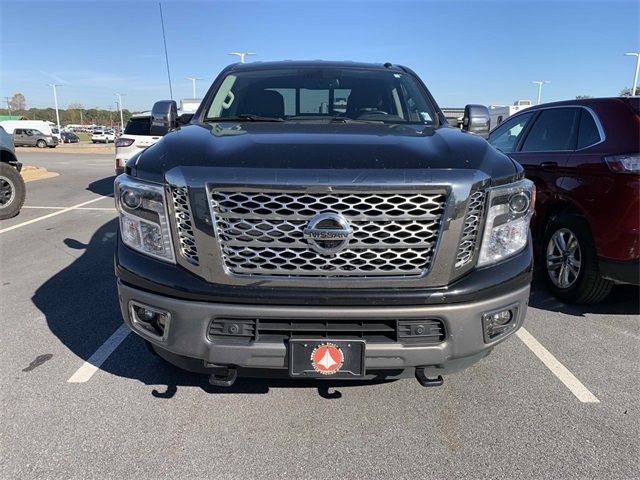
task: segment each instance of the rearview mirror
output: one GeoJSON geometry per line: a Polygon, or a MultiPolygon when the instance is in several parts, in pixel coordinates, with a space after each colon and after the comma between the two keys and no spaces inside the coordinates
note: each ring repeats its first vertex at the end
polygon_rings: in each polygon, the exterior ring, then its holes
{"type": "Polygon", "coordinates": [[[464,112],[462,129],[481,136],[486,139],[489,135],[490,127],[490,115],[487,106],[471,104],[466,106],[464,112]]]}
{"type": "Polygon", "coordinates": [[[163,100],[155,103],[152,109],[151,116],[151,121],[150,134],[153,136],[163,136],[177,126],[177,105],[175,101],[171,100],[163,100]]]}

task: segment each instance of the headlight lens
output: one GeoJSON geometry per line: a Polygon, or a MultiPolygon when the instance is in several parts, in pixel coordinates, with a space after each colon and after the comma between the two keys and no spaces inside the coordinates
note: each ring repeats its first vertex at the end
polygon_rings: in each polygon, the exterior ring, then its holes
{"type": "Polygon", "coordinates": [[[121,175],[116,178],[115,189],[116,206],[120,214],[120,232],[123,243],[131,248],[153,257],[173,263],[175,260],[168,221],[163,187],[159,185],[141,182],[127,175],[121,175]]]}
{"type": "Polygon", "coordinates": [[[481,247],[477,265],[484,266],[503,260],[521,251],[527,245],[530,220],[534,210],[535,202],[535,185],[529,180],[523,180],[504,187],[497,187],[489,190],[489,203],[481,247]]]}

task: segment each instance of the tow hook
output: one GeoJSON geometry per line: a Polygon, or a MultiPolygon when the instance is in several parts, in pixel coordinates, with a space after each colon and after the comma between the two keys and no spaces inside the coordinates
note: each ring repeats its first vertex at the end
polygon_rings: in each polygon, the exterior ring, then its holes
{"type": "Polygon", "coordinates": [[[220,387],[231,387],[237,379],[238,374],[236,368],[227,368],[225,372],[221,374],[219,373],[212,373],[209,379],[209,384],[213,386],[220,387]]]}
{"type": "Polygon", "coordinates": [[[427,377],[425,372],[425,368],[416,368],[415,373],[416,378],[419,383],[424,387],[435,387],[442,386],[444,382],[443,377],[439,375],[435,378],[431,378],[427,377]]]}

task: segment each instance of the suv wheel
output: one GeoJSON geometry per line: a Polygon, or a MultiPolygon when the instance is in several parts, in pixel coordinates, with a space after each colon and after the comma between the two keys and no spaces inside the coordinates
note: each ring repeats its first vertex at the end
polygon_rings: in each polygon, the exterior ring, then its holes
{"type": "Polygon", "coordinates": [[[0,163],[0,220],[11,218],[18,214],[25,200],[25,184],[19,172],[9,164],[4,163],[0,163]]]}
{"type": "Polygon", "coordinates": [[[40,148],[46,148],[47,146],[47,144],[45,140],[38,140],[36,144],[37,147],[40,148]]]}
{"type": "Polygon", "coordinates": [[[600,276],[595,246],[585,219],[577,215],[562,215],[551,220],[547,227],[543,245],[543,257],[545,276],[549,288],[554,295],[561,300],[568,303],[588,304],[600,302],[610,293],[613,283],[600,276]]]}

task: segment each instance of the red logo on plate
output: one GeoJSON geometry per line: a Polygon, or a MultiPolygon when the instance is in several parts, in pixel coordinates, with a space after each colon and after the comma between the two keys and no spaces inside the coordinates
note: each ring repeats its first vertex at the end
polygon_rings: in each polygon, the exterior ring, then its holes
{"type": "Polygon", "coordinates": [[[311,363],[316,372],[326,375],[334,374],[339,371],[343,364],[344,360],[344,356],[342,350],[334,344],[328,343],[317,346],[311,353],[311,363]]]}

